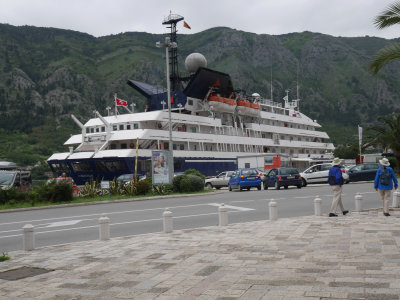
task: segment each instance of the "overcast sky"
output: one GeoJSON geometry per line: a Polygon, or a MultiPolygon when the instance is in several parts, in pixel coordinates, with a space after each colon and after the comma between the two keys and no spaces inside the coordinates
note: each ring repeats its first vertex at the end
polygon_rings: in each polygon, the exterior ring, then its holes
{"type": "Polygon", "coordinates": [[[279,34],[307,31],[318,32],[335,36],[377,36],[390,39],[400,37],[400,25],[396,25],[391,28],[380,30],[374,29],[373,18],[397,0],[195,0],[46,0],[0,0],[0,23],[7,23],[11,25],[31,25],[41,27],[52,27],[73,30],[88,33],[95,36],[102,36],[126,32],[139,31],[151,33],[167,33],[161,22],[170,12],[184,16],[186,22],[191,26],[191,30],[182,27],[181,22],[177,32],[185,34],[194,33],[218,26],[223,26],[254,33],[279,34]]]}

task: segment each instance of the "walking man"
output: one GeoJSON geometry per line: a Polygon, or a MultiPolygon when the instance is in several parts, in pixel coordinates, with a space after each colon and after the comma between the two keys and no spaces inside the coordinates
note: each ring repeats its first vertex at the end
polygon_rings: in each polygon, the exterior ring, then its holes
{"type": "Polygon", "coordinates": [[[391,191],[393,188],[393,182],[396,191],[398,187],[398,181],[395,174],[393,170],[390,166],[390,163],[386,157],[378,162],[383,166],[378,169],[375,178],[374,187],[377,192],[379,190],[383,205],[383,212],[384,216],[390,216],[389,211],[389,200],[391,195],[391,191]]]}
{"type": "Polygon", "coordinates": [[[333,191],[333,199],[331,207],[329,214],[329,217],[337,217],[338,215],[336,214],[337,206],[340,205],[341,210],[344,216],[348,213],[348,210],[344,210],[344,208],[341,197],[342,195],[342,189],[343,183],[342,172],[340,167],[341,161],[339,158],[335,158],[332,162],[332,166],[329,171],[328,182],[331,186],[333,191]]]}

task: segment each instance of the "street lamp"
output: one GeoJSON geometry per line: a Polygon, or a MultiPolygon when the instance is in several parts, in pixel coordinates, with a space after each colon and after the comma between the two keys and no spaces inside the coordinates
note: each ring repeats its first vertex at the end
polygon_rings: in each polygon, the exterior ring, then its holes
{"type": "Polygon", "coordinates": [[[169,37],[165,37],[165,39],[164,43],[158,42],[156,42],[156,47],[161,48],[161,47],[165,47],[166,51],[166,73],[167,87],[168,109],[169,131],[169,179],[171,185],[173,177],[174,171],[173,154],[172,133],[171,111],[171,106],[170,85],[169,63],[169,48],[176,48],[177,46],[176,42],[171,42],[170,38],[169,37]]]}

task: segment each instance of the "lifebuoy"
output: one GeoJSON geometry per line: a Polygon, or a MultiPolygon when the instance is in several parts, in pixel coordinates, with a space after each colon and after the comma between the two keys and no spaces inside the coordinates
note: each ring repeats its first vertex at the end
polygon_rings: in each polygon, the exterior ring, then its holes
{"type": "Polygon", "coordinates": [[[135,144],[134,143],[130,143],[130,145],[129,145],[131,149],[135,148],[135,144]]]}
{"type": "Polygon", "coordinates": [[[158,125],[158,128],[162,128],[162,127],[161,123],[158,123],[157,127],[158,125]]]}

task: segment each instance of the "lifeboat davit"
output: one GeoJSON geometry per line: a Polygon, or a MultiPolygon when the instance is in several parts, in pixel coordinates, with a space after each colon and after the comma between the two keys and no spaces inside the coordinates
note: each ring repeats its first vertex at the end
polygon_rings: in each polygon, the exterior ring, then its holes
{"type": "Polygon", "coordinates": [[[253,103],[245,99],[241,99],[237,101],[237,107],[240,114],[246,115],[250,115],[255,116],[259,114],[260,106],[259,104],[255,103],[253,103]]]}
{"type": "Polygon", "coordinates": [[[209,103],[213,110],[218,111],[232,113],[234,112],[236,106],[236,102],[235,99],[227,98],[223,97],[218,94],[214,95],[210,95],[208,99],[209,103]]]}

